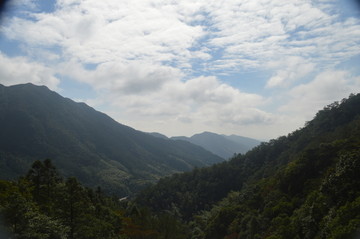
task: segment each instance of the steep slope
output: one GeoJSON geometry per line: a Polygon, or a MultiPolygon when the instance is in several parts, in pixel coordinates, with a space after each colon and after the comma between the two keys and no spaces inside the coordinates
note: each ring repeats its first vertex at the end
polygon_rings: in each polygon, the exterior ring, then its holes
{"type": "Polygon", "coordinates": [[[193,238],[211,239],[215,238],[356,238],[360,230],[360,94],[345,99],[340,103],[336,102],[319,111],[313,120],[307,123],[305,127],[290,134],[260,145],[244,155],[240,155],[227,162],[160,180],[158,184],[142,192],[138,198],[138,202],[148,206],[158,212],[164,210],[177,210],[184,220],[191,221],[193,238]]]}
{"type": "Polygon", "coordinates": [[[76,103],[69,99],[64,98],[43,86],[35,86],[30,84],[7,87],[0,85],[0,174],[2,178],[8,179],[23,174],[32,162],[39,159],[51,158],[65,176],[73,175],[89,186],[99,185],[109,191],[125,195],[135,191],[165,175],[183,171],[187,171],[195,167],[201,167],[222,161],[222,159],[193,144],[158,138],[123,125],[118,123],[106,115],[97,111],[83,103],[76,103]]]}
{"type": "Polygon", "coordinates": [[[245,153],[252,148],[260,144],[260,141],[253,139],[245,137],[233,135],[229,136],[216,134],[209,132],[202,132],[204,133],[196,134],[190,137],[181,136],[173,137],[170,139],[179,140],[184,140],[200,146],[213,153],[225,159],[229,159],[237,153],[245,153]]]}

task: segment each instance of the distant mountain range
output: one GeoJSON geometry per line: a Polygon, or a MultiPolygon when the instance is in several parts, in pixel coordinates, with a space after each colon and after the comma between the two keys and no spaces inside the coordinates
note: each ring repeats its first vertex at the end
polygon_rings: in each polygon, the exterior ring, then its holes
{"type": "Polygon", "coordinates": [[[228,159],[234,156],[234,154],[240,153],[243,154],[261,143],[260,141],[254,139],[241,136],[233,135],[228,136],[224,135],[221,135],[209,132],[202,132],[204,133],[196,134],[190,137],[180,136],[170,138],[176,140],[183,140],[198,145],[211,152],[225,159],[228,159]]]}
{"type": "Polygon", "coordinates": [[[37,86],[30,84],[24,84],[7,87],[0,85],[0,174],[2,179],[10,179],[24,174],[34,160],[52,159],[63,175],[68,176],[75,176],[88,186],[100,186],[106,190],[121,195],[127,195],[140,189],[164,176],[179,172],[188,171],[195,167],[202,167],[223,161],[223,159],[198,146],[185,141],[172,140],[153,136],[118,123],[107,115],[97,111],[83,103],[77,103],[69,99],[65,98],[43,86],[37,86]]]}

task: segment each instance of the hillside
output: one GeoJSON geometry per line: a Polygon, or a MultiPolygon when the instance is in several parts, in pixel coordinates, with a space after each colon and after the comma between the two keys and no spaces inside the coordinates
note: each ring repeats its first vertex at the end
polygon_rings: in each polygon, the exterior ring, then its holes
{"type": "Polygon", "coordinates": [[[356,238],[360,233],[360,97],[360,93],[338,102],[333,103],[317,113],[313,120],[306,123],[305,127],[267,143],[263,143],[244,155],[240,155],[227,162],[162,179],[155,185],[142,192],[137,199],[139,204],[152,208],[155,212],[168,211],[176,211],[178,216],[187,222],[190,238],[208,239],[231,238],[265,238],[269,239],[288,238],[356,238]]]}
{"type": "Polygon", "coordinates": [[[107,196],[100,188],[94,189],[86,188],[73,177],[64,179],[49,159],[42,161],[35,161],[27,174],[16,180],[6,181],[0,179],[0,238],[42,239],[101,239],[170,238],[174,233],[179,234],[183,231],[180,223],[175,217],[168,213],[160,216],[148,218],[143,211],[115,197],[107,196]]]}
{"type": "Polygon", "coordinates": [[[104,114],[97,111],[83,103],[76,103],[69,99],[65,98],[43,86],[37,86],[30,84],[26,84],[7,87],[0,85],[0,174],[2,179],[11,179],[23,174],[29,167],[33,161],[49,158],[56,164],[62,174],[66,176],[75,176],[88,186],[95,186],[100,185],[108,191],[122,195],[127,195],[137,191],[150,183],[157,181],[160,177],[177,172],[188,171],[195,167],[204,167],[223,160],[219,157],[214,155],[200,147],[183,141],[176,141],[155,137],[120,124],[104,114]]]}
{"type": "Polygon", "coordinates": [[[241,153],[241,154],[245,153],[254,147],[260,144],[261,142],[257,140],[245,137],[233,135],[229,136],[216,134],[209,132],[205,132],[198,134],[196,134],[190,137],[180,136],[170,138],[176,140],[182,140],[187,141],[200,146],[209,151],[225,159],[228,159],[232,157],[236,154],[241,153]]]}

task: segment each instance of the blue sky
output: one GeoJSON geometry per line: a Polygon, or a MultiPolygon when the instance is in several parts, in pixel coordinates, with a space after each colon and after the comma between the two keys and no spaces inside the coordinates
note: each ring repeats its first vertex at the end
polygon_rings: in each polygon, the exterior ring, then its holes
{"type": "Polygon", "coordinates": [[[2,18],[0,29],[0,84],[9,85],[30,82],[39,85],[44,85],[71,99],[84,102],[98,110],[106,113],[119,122],[143,131],[163,133],[168,136],[184,135],[188,136],[204,131],[209,131],[222,134],[236,134],[261,139],[271,139],[291,132],[301,127],[326,105],[360,91],[360,5],[354,0],[255,0],[184,0],[180,1],[166,0],[136,0],[132,1],[112,0],[68,0],[50,1],[15,0],[10,2],[2,18]]]}

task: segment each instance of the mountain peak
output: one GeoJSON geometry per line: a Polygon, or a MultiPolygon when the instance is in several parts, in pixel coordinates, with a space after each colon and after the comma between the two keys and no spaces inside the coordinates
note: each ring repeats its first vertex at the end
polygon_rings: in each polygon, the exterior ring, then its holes
{"type": "Polygon", "coordinates": [[[36,88],[39,89],[43,89],[50,90],[47,86],[43,85],[37,85],[30,82],[26,83],[14,85],[7,86],[7,87],[12,88],[25,88],[32,89],[36,88]]]}
{"type": "Polygon", "coordinates": [[[218,137],[222,135],[220,135],[212,132],[206,131],[205,131],[201,133],[195,134],[192,136],[191,137],[191,138],[196,137],[205,137],[203,136],[208,137],[218,137]]]}
{"type": "Polygon", "coordinates": [[[178,142],[167,139],[161,139],[139,131],[119,123],[103,113],[97,111],[83,103],[77,103],[60,95],[44,86],[37,86],[30,83],[3,88],[0,92],[0,140],[0,155],[6,155],[6,157],[0,157],[0,164],[5,166],[0,168],[0,176],[5,179],[13,178],[24,173],[24,169],[28,168],[33,161],[47,158],[51,158],[65,176],[77,176],[81,181],[89,186],[101,185],[104,189],[120,194],[127,195],[162,177],[177,172],[188,171],[195,167],[202,167],[223,161],[221,158],[198,146],[185,142],[178,142]]]}

